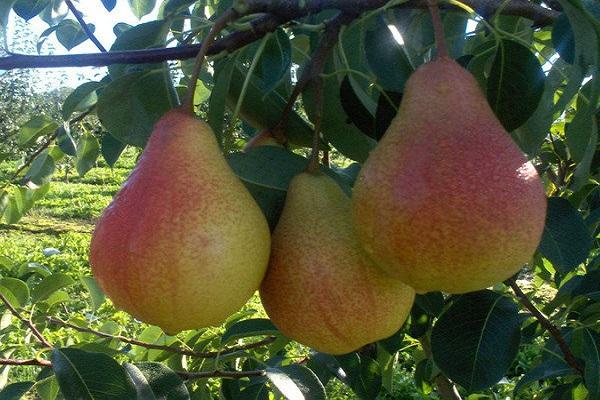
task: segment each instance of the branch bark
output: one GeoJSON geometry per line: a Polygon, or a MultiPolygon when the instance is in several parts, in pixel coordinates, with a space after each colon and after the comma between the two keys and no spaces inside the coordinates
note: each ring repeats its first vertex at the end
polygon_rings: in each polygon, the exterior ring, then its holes
{"type": "MultiPolygon", "coordinates": [[[[266,13],[252,21],[253,29],[233,33],[217,41],[209,47],[208,55],[215,55],[224,51],[232,52],[261,38],[266,34],[291,21],[325,9],[334,9],[354,14],[381,7],[386,4],[388,0],[298,0],[294,1],[240,0],[236,9],[248,5],[245,15],[257,13],[266,13]]],[[[172,60],[181,60],[196,57],[201,45],[180,46],[182,47],[107,52],[105,53],[37,56],[33,55],[13,54],[0,58],[0,70],[23,68],[47,68],[93,66],[104,66],[116,64],[133,64],[156,63],[172,60]]],[[[526,0],[511,0],[502,9],[502,14],[526,17],[532,20],[537,27],[551,24],[561,13],[557,11],[544,8],[526,0]]],[[[486,17],[490,17],[503,5],[504,1],[496,0],[466,0],[462,2],[486,17]]],[[[427,0],[409,0],[398,7],[404,8],[427,8],[427,0]]],[[[445,4],[442,8],[460,10],[455,6],[445,4]]]]}
{"type": "Polygon", "coordinates": [[[505,281],[506,284],[511,287],[520,302],[540,323],[552,336],[554,338],[563,354],[565,362],[581,375],[583,376],[584,370],[582,366],[572,353],[569,347],[559,329],[540,311],[536,307],[518,285],[516,281],[516,276],[505,281]]]}

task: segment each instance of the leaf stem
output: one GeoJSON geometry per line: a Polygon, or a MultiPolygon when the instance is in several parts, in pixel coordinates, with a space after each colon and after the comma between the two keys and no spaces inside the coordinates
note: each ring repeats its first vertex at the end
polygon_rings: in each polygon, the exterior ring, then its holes
{"type": "Polygon", "coordinates": [[[563,354],[565,362],[581,375],[584,375],[584,369],[571,351],[565,339],[558,328],[536,307],[518,285],[516,281],[516,276],[514,276],[504,282],[511,287],[520,302],[539,322],[551,335],[554,338],[563,354]]]}
{"type": "Polygon", "coordinates": [[[213,43],[217,35],[226,27],[228,23],[239,17],[239,14],[234,9],[230,9],[225,12],[217,19],[207,35],[204,39],[196,57],[195,64],[182,107],[183,109],[192,114],[194,114],[194,101],[193,103],[197,83],[203,63],[209,48],[213,43]]]}

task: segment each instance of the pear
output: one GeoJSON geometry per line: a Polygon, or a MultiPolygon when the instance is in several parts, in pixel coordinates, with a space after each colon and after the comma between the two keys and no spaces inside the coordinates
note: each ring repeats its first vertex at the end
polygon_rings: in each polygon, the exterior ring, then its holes
{"type": "Polygon", "coordinates": [[[353,221],[364,249],[384,271],[412,286],[418,293],[441,290],[450,293],[461,293],[483,289],[509,278],[531,259],[539,243],[545,222],[546,199],[542,183],[534,167],[526,158],[493,113],[473,76],[449,57],[441,57],[418,68],[407,81],[399,111],[377,147],[373,150],[357,178],[353,195],[353,221]]]}
{"type": "Polygon", "coordinates": [[[93,273],[101,287],[117,306],[139,319],[159,326],[169,333],[219,324],[243,305],[258,288],[266,270],[270,249],[270,233],[265,217],[249,193],[227,164],[208,125],[179,108],[168,112],[159,120],[137,165],[124,185],[98,221],[91,241],[90,260],[93,273]]]}
{"type": "Polygon", "coordinates": [[[345,354],[374,341],[391,336],[400,328],[408,315],[414,299],[414,291],[406,285],[383,274],[363,253],[351,226],[351,201],[334,181],[326,175],[305,172],[294,177],[290,184],[283,212],[273,234],[271,256],[268,269],[259,291],[264,308],[274,324],[286,336],[321,352],[332,354],[345,354]]]}

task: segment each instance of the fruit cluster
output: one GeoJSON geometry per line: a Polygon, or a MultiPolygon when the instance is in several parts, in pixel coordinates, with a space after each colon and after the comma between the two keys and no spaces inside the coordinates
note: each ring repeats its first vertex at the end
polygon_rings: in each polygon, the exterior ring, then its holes
{"type": "Polygon", "coordinates": [[[186,111],[174,109],[160,119],[136,168],[97,224],[91,245],[90,260],[95,277],[116,306],[171,333],[218,324],[241,307],[258,288],[267,314],[284,335],[325,353],[342,354],[393,334],[407,319],[416,292],[441,291],[458,294],[485,288],[509,278],[531,259],[543,231],[547,202],[539,176],[491,111],[474,78],[450,58],[441,57],[420,67],[408,80],[399,113],[363,167],[350,200],[329,176],[312,172],[300,173],[290,184],[283,213],[271,237],[266,220],[250,194],[228,166],[209,127],[186,111]]]}

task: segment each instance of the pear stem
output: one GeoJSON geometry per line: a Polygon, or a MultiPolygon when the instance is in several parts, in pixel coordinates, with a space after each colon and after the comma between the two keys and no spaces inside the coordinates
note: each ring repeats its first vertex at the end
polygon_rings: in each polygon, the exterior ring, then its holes
{"type": "Polygon", "coordinates": [[[194,97],[197,84],[202,66],[208,50],[210,46],[215,40],[217,36],[227,25],[227,24],[236,19],[240,15],[233,9],[229,9],[216,19],[211,29],[203,41],[195,60],[195,64],[183,103],[182,104],[182,109],[193,115],[194,113],[194,97]]]}
{"type": "Polygon", "coordinates": [[[322,122],[323,100],[323,81],[321,76],[318,75],[313,78],[315,101],[315,107],[316,111],[312,148],[311,158],[306,171],[314,174],[319,172],[320,168],[319,157],[319,151],[321,127],[322,122]]]}
{"type": "Polygon", "coordinates": [[[437,53],[436,58],[445,58],[449,57],[448,47],[446,43],[442,20],[440,14],[437,0],[427,0],[428,7],[431,15],[434,31],[437,53]]]}

